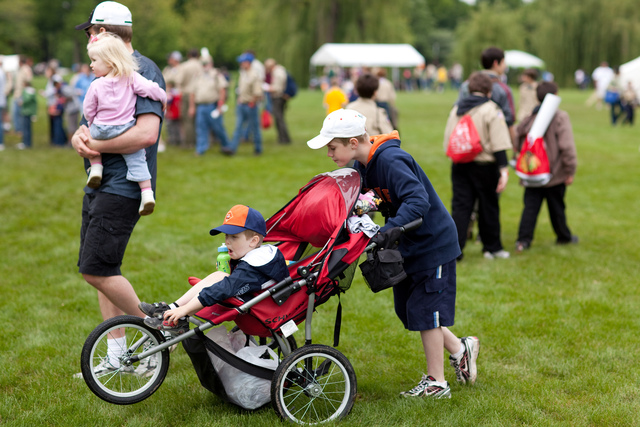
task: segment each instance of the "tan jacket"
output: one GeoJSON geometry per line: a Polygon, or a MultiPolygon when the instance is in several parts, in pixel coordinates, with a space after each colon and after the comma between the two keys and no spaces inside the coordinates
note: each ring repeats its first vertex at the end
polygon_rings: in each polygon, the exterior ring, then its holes
{"type": "MultiPolygon", "coordinates": [[[[512,146],[509,131],[505,121],[504,115],[498,105],[492,101],[488,101],[468,111],[479,135],[483,151],[473,160],[476,162],[484,162],[488,163],[496,161],[493,153],[504,150],[512,149],[512,146]]],[[[445,130],[444,141],[444,150],[446,151],[451,133],[462,116],[457,116],[458,105],[455,105],[450,113],[445,130]]]]}
{"type": "Polygon", "coordinates": [[[209,104],[217,102],[220,98],[220,91],[225,89],[228,87],[228,83],[222,74],[214,68],[204,70],[202,75],[196,80],[196,88],[194,94],[195,104],[209,104]]]}
{"type": "Polygon", "coordinates": [[[277,64],[273,68],[271,72],[271,80],[270,89],[271,95],[275,98],[281,98],[286,87],[287,76],[287,72],[284,66],[277,64]]]}
{"type": "Polygon", "coordinates": [[[177,76],[174,78],[178,87],[183,94],[190,94],[195,92],[196,81],[203,72],[203,66],[197,58],[190,58],[190,59],[182,63],[178,66],[177,76]]]}
{"type": "Polygon", "coordinates": [[[396,95],[395,89],[392,82],[385,78],[379,78],[379,87],[376,92],[375,99],[380,102],[386,102],[392,105],[395,105],[396,95]]]}
{"type": "Polygon", "coordinates": [[[262,83],[263,82],[258,73],[252,68],[240,71],[238,83],[238,92],[237,103],[242,104],[259,101],[263,94],[262,83]]]}
{"type": "MultiPolygon", "coordinates": [[[[550,181],[543,187],[550,187],[561,184],[569,177],[575,175],[577,167],[577,154],[569,115],[564,110],[558,110],[551,122],[544,136],[552,177],[550,181]]],[[[537,114],[533,114],[525,118],[520,125],[516,127],[517,144],[515,148],[518,154],[521,148],[537,114]]]]}
{"type": "Polygon", "coordinates": [[[371,99],[358,98],[358,99],[348,104],[345,108],[354,110],[365,116],[366,120],[365,126],[368,134],[372,136],[375,135],[387,134],[393,131],[393,129],[386,112],[383,108],[378,107],[376,103],[371,99]]]}

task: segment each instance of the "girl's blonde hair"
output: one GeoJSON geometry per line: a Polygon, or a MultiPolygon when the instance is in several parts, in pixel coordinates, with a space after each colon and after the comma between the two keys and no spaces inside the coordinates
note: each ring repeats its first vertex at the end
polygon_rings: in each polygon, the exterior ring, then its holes
{"type": "Polygon", "coordinates": [[[89,43],[87,46],[89,56],[94,55],[103,61],[113,70],[114,77],[132,78],[135,71],[140,67],[133,55],[131,55],[122,39],[118,36],[112,33],[104,32],[95,36],[91,36],[89,43]]]}

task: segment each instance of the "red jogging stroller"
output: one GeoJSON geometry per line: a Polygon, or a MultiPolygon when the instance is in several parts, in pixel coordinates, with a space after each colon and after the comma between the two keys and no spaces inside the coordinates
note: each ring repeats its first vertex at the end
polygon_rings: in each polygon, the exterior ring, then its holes
{"type": "Polygon", "coordinates": [[[267,235],[264,242],[274,242],[290,262],[289,269],[291,277],[279,283],[265,283],[263,291],[248,301],[232,298],[220,304],[205,308],[189,319],[196,327],[181,335],[167,340],[160,331],[148,328],[139,317],[121,316],[106,320],[89,335],[82,350],[81,363],[83,377],[91,391],[105,401],[116,404],[131,404],[144,400],[153,394],[163,382],[169,367],[170,347],[181,341],[191,358],[202,385],[224,398],[224,388],[211,365],[206,363],[210,352],[235,368],[270,381],[270,401],[281,418],[304,424],[318,423],[342,418],[350,412],[356,396],[356,375],[348,359],[334,347],[312,343],[311,322],[314,309],[332,296],[349,289],[359,257],[367,248],[370,239],[363,233],[350,233],[346,220],[351,216],[361,190],[361,177],[355,169],[344,168],[316,176],[285,206],[267,220],[267,235]],[[204,331],[231,320],[247,337],[247,343],[261,341],[280,352],[275,370],[247,362],[206,337],[204,331]],[[123,330],[126,341],[119,368],[103,369],[108,356],[107,338],[122,336],[123,330]],[[305,344],[299,349],[291,333],[305,320],[305,344]]]}

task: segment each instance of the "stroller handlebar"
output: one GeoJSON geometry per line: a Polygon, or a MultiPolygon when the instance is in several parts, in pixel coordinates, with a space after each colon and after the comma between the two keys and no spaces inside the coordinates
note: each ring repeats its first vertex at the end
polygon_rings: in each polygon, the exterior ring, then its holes
{"type": "Polygon", "coordinates": [[[415,230],[421,226],[423,222],[423,218],[419,218],[417,219],[412,221],[405,225],[400,227],[404,233],[415,230]]]}

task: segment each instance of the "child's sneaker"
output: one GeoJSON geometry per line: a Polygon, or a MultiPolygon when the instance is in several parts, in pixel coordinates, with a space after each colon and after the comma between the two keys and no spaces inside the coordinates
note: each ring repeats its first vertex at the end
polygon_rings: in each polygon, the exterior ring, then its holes
{"type": "Polygon", "coordinates": [[[163,315],[165,311],[170,310],[169,305],[164,302],[159,302],[151,304],[144,302],[140,302],[138,305],[139,309],[146,315],[150,317],[154,317],[159,319],[163,319],[163,315]]]}
{"type": "Polygon", "coordinates": [[[154,195],[152,190],[146,190],[141,192],[141,203],[139,209],[139,214],[142,216],[146,215],[150,215],[154,211],[155,205],[154,195]]]}
{"type": "Polygon", "coordinates": [[[462,384],[474,384],[477,378],[477,364],[476,366],[479,350],[479,340],[475,337],[466,337],[461,338],[461,342],[465,349],[459,359],[456,359],[452,356],[449,357],[451,365],[455,370],[457,381],[462,384]]]}
{"type": "Polygon", "coordinates": [[[86,184],[89,188],[96,189],[100,187],[102,178],[103,170],[103,164],[94,164],[90,167],[88,179],[86,184]]]}
{"type": "Polygon", "coordinates": [[[144,319],[144,323],[148,326],[155,329],[168,332],[174,335],[180,335],[188,331],[189,331],[189,323],[187,319],[183,318],[179,319],[176,325],[171,324],[167,321],[153,317],[149,317],[144,319]]]}
{"type": "Polygon", "coordinates": [[[447,382],[442,385],[431,376],[423,375],[422,379],[418,385],[410,390],[405,392],[401,392],[400,395],[404,397],[432,397],[437,399],[446,398],[451,398],[450,388],[447,382]]]}
{"type": "MultiPolygon", "coordinates": [[[[110,363],[109,359],[105,358],[101,363],[94,367],[94,374],[99,378],[105,375],[112,374],[134,374],[134,368],[131,366],[124,366],[116,367],[110,363]]],[[[83,378],[82,372],[73,375],[74,378],[83,378]]]]}

